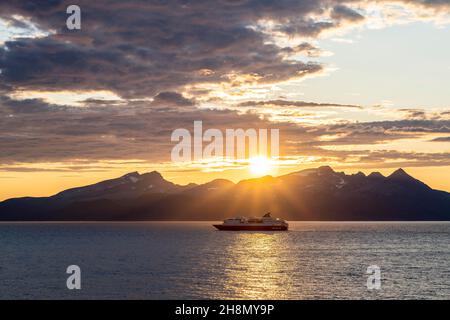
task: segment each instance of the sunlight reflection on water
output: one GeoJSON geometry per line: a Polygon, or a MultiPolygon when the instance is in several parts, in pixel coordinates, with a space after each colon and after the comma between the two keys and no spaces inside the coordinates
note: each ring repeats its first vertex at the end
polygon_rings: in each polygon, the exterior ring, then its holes
{"type": "MultiPolygon", "coordinates": [[[[229,257],[226,262],[225,271],[224,291],[233,296],[244,297],[250,299],[285,299],[289,297],[288,294],[291,283],[290,272],[283,267],[286,260],[283,256],[285,253],[283,249],[283,235],[270,233],[249,233],[238,233],[230,243],[225,248],[225,255],[229,257]]],[[[217,297],[226,299],[226,295],[217,297]]]]}
{"type": "Polygon", "coordinates": [[[137,223],[0,223],[0,298],[30,298],[179,299],[312,299],[316,298],[327,299],[450,299],[450,249],[448,243],[450,232],[450,223],[341,223],[291,222],[289,232],[228,232],[215,230],[209,222],[182,222],[160,223],[141,222],[137,223]],[[79,264],[82,270],[82,290],[77,292],[67,290],[65,268],[71,264],[79,264]],[[366,268],[374,263],[382,269],[382,290],[369,292],[366,287],[366,268]]]}

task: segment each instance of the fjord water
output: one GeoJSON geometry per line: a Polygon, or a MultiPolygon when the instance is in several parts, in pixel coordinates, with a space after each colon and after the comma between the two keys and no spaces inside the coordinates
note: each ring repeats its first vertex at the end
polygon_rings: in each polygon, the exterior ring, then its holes
{"type": "Polygon", "coordinates": [[[290,222],[290,232],[229,232],[217,231],[211,226],[212,222],[137,222],[133,223],[0,223],[0,299],[78,299],[82,298],[121,299],[450,299],[450,222],[290,222]],[[66,286],[66,267],[73,264],[81,267],[81,290],[68,290],[66,286]],[[371,264],[381,267],[381,290],[369,290],[366,286],[367,277],[366,270],[371,264]]]}

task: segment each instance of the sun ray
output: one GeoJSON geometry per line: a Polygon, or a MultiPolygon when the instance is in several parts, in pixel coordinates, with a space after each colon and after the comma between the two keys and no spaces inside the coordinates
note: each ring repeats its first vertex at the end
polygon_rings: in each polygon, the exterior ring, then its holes
{"type": "Polygon", "coordinates": [[[269,174],[272,170],[273,166],[270,160],[266,157],[262,156],[257,156],[259,157],[254,157],[250,159],[249,160],[249,169],[252,175],[257,176],[261,176],[269,174]]]}

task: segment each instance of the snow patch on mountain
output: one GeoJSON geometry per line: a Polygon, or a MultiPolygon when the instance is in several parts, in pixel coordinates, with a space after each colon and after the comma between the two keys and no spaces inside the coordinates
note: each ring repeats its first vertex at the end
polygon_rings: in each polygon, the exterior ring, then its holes
{"type": "Polygon", "coordinates": [[[139,181],[139,178],[138,178],[134,176],[130,176],[129,179],[132,183],[137,183],[135,182],[139,181]]]}

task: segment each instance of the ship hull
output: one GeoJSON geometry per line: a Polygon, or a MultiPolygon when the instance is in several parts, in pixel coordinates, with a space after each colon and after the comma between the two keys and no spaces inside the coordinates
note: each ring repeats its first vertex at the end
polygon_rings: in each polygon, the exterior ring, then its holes
{"type": "Polygon", "coordinates": [[[288,230],[288,226],[273,226],[265,225],[259,226],[251,225],[243,226],[239,225],[232,226],[234,225],[229,225],[215,224],[217,225],[212,225],[219,230],[224,231],[286,231],[288,230]]]}

